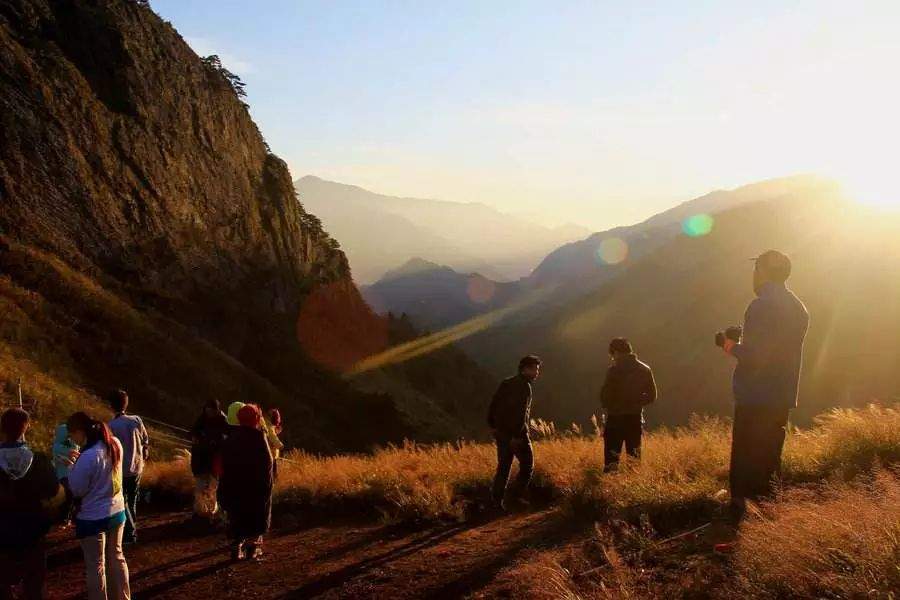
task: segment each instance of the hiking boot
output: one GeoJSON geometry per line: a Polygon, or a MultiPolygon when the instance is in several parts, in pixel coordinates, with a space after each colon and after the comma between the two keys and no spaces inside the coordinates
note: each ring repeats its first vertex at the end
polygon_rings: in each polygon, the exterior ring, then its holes
{"type": "Polygon", "coordinates": [[[231,560],[237,562],[243,560],[245,557],[245,552],[243,543],[240,542],[233,545],[231,549],[231,560]]]}
{"type": "Polygon", "coordinates": [[[247,542],[245,546],[246,550],[246,559],[257,561],[260,560],[263,554],[262,545],[262,537],[259,537],[251,541],[247,542]]]}

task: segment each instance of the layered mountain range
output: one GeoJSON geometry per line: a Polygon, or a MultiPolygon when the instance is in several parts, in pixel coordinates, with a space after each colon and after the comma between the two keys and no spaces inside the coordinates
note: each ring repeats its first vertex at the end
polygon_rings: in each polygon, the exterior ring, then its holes
{"type": "Polygon", "coordinates": [[[326,228],[341,241],[353,267],[354,279],[360,284],[370,284],[413,257],[449,267],[464,273],[477,272],[486,277],[504,281],[515,280],[528,274],[548,252],[567,242],[583,238],[589,231],[576,225],[549,227],[515,215],[506,214],[484,204],[388,196],[372,192],[356,186],[327,181],[313,176],[306,176],[294,182],[303,204],[321,218],[326,228]]]}
{"type": "Polygon", "coordinates": [[[469,287],[483,278],[421,263],[401,277],[386,278],[364,291],[380,309],[406,312],[415,323],[438,330],[474,317],[491,322],[458,342],[474,358],[497,377],[511,373],[519,356],[534,352],[546,360],[533,414],[563,423],[584,423],[599,411],[598,396],[607,363],[607,344],[613,336],[629,336],[641,356],[655,368],[661,391],[660,401],[647,412],[650,424],[682,424],[694,413],[730,414],[730,376],[733,363],[712,345],[714,331],[742,321],[743,309],[752,298],[750,258],[769,248],[779,248],[793,256],[796,270],[789,284],[809,306],[812,318],[801,384],[800,406],[794,417],[802,422],[831,406],[855,406],[875,400],[892,401],[900,392],[900,242],[895,235],[900,225],[900,214],[869,212],[830,181],[812,177],[793,177],[713,193],[678,206],[637,225],[596,234],[552,252],[530,276],[514,284],[479,283],[479,289],[505,290],[490,301],[474,301],[469,287]],[[615,240],[614,253],[607,253],[607,240],[615,240]]]}

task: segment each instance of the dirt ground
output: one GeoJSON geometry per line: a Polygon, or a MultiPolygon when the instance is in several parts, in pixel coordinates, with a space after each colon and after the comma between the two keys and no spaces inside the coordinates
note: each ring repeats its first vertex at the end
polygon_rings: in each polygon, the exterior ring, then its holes
{"type": "MultiPolygon", "coordinates": [[[[142,518],[139,544],[126,547],[133,597],[140,599],[251,598],[450,598],[495,596],[490,586],[498,573],[532,551],[564,543],[583,531],[560,516],[557,511],[550,509],[480,519],[462,524],[438,526],[416,530],[381,524],[334,522],[273,529],[266,541],[264,558],[259,562],[231,562],[223,533],[199,530],[190,523],[189,513],[165,513],[142,518]]],[[[82,556],[71,531],[56,531],[51,537],[48,588],[50,598],[76,599],[85,597],[82,556]]]]}

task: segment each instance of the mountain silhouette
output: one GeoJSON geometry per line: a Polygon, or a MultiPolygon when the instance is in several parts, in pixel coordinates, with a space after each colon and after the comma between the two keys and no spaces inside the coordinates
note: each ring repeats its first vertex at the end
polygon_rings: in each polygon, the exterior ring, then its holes
{"type": "Polygon", "coordinates": [[[525,218],[502,213],[484,204],[385,196],[354,186],[331,182],[312,176],[306,176],[294,182],[303,205],[320,217],[328,230],[339,239],[351,262],[355,280],[365,284],[374,282],[388,271],[416,257],[447,266],[464,273],[477,272],[492,279],[515,280],[528,274],[546,253],[564,243],[584,236],[588,230],[572,225],[545,227],[525,218]]]}

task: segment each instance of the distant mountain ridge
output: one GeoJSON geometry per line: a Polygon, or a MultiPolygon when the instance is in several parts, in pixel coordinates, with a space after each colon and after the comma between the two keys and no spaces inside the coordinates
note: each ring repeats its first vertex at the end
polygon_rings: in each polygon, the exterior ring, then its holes
{"type": "Polygon", "coordinates": [[[463,274],[448,267],[418,258],[413,258],[400,267],[388,272],[377,283],[361,287],[363,297],[376,312],[407,315],[416,326],[430,330],[437,330],[473,317],[484,312],[504,307],[518,297],[522,289],[521,282],[496,282],[477,273],[463,274]]]}
{"type": "Polygon", "coordinates": [[[732,190],[717,190],[685,202],[634,225],[617,227],[562,246],[546,256],[529,277],[529,284],[536,286],[555,284],[568,284],[583,292],[612,277],[624,267],[626,262],[612,264],[604,262],[598,251],[605,240],[617,238],[625,242],[627,249],[627,258],[634,259],[653,250],[681,233],[686,219],[696,216],[708,215],[713,217],[713,227],[716,214],[744,204],[776,198],[818,193],[835,188],[836,183],[815,176],[797,175],[749,184],[732,190]]]}
{"type": "Polygon", "coordinates": [[[731,190],[718,190],[680,204],[634,225],[616,227],[561,246],[548,254],[530,275],[516,282],[505,283],[492,280],[485,273],[473,274],[419,259],[409,261],[363,289],[364,298],[379,312],[406,313],[417,324],[430,328],[441,328],[506,305],[535,290],[542,289],[551,291],[541,302],[513,319],[527,319],[529,314],[569,302],[623,273],[637,260],[670,242],[682,233],[686,219],[693,217],[709,218],[708,225],[714,228],[717,215],[744,204],[782,198],[813,196],[835,189],[834,182],[810,176],[793,176],[750,184],[731,190]],[[610,240],[617,240],[625,250],[615,261],[603,259],[603,244],[610,240]],[[473,301],[469,292],[472,285],[493,292],[489,301],[473,301]]]}
{"type": "Polygon", "coordinates": [[[528,275],[546,253],[562,244],[582,237],[588,233],[587,229],[572,225],[545,228],[529,219],[503,213],[484,204],[386,196],[356,186],[328,181],[309,175],[296,180],[295,187],[304,206],[319,217],[328,231],[340,240],[353,268],[354,279],[360,283],[373,283],[388,271],[415,257],[448,266],[460,272],[478,272],[493,279],[515,280],[528,275]]]}
{"type": "Polygon", "coordinates": [[[661,392],[658,402],[646,410],[650,425],[680,425],[693,413],[728,415],[731,411],[730,379],[734,363],[712,344],[715,330],[742,322],[743,312],[752,297],[752,265],[747,259],[771,247],[783,250],[794,259],[794,271],[789,283],[810,310],[811,319],[800,389],[800,406],[791,417],[801,424],[832,406],[860,406],[874,400],[892,401],[900,396],[900,241],[897,237],[900,215],[886,215],[876,220],[826,186],[820,194],[789,195],[742,204],[716,215],[715,228],[706,236],[677,235],[629,264],[627,268],[584,294],[522,312],[463,341],[464,350],[498,377],[509,371],[518,356],[533,351],[545,360],[544,374],[536,389],[533,415],[563,423],[582,422],[599,411],[599,392],[608,358],[606,347],[612,337],[625,336],[632,340],[639,355],[653,366],[661,392]]]}

